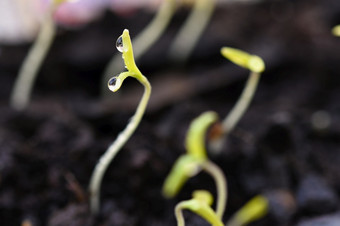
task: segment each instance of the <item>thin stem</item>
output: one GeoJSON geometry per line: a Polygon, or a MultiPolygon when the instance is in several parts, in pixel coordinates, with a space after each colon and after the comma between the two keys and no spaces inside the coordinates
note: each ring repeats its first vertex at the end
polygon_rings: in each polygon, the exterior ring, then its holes
{"type": "Polygon", "coordinates": [[[185,23],[181,28],[172,45],[170,49],[170,53],[169,54],[172,59],[179,61],[185,61],[188,57],[197,43],[202,33],[206,27],[213,13],[216,4],[216,0],[196,0],[191,13],[185,23]]]}
{"type": "Polygon", "coordinates": [[[145,76],[136,77],[139,82],[143,84],[144,88],[144,93],[135,113],[131,120],[124,130],[120,133],[116,139],[109,147],[102,157],[101,157],[96,166],[92,175],[89,188],[90,192],[90,204],[91,212],[94,214],[98,213],[99,209],[100,201],[100,189],[102,180],[107,168],[118,152],[131,136],[134,132],[139,124],[143,116],[148,102],[150,97],[151,91],[151,86],[149,82],[145,76]]]}
{"type": "Polygon", "coordinates": [[[180,202],[179,204],[176,205],[175,210],[175,215],[177,222],[177,226],[185,226],[185,223],[182,211],[182,207],[180,202]]]}
{"type": "Polygon", "coordinates": [[[223,120],[222,125],[224,133],[225,134],[230,133],[228,132],[232,131],[235,126],[239,121],[242,116],[243,116],[249,105],[251,100],[252,100],[257,87],[260,76],[260,73],[252,72],[250,72],[250,75],[247,82],[245,87],[238,101],[233,108],[226,118],[223,120]]]}
{"type": "Polygon", "coordinates": [[[29,51],[29,52],[23,63],[22,67],[20,68],[18,76],[15,82],[13,90],[11,94],[10,101],[10,105],[14,108],[18,110],[23,110],[28,105],[31,95],[33,85],[37,75],[38,70],[40,69],[42,62],[46,56],[49,49],[55,36],[56,31],[56,27],[53,20],[53,14],[57,6],[51,6],[49,11],[47,13],[46,18],[43,23],[41,29],[35,42],[29,51]]]}
{"type": "Polygon", "coordinates": [[[205,161],[202,165],[202,169],[212,176],[215,182],[217,190],[217,198],[216,211],[216,215],[222,220],[226,208],[227,200],[227,192],[228,194],[227,187],[227,183],[226,178],[223,173],[223,172],[217,165],[210,161],[205,161]]]}
{"type": "MultiPolygon", "coordinates": [[[[164,0],[158,11],[156,15],[145,29],[136,37],[134,39],[133,43],[135,60],[137,60],[157,41],[168,25],[171,19],[175,12],[176,6],[176,0],[164,0]]],[[[121,55],[115,55],[111,60],[104,71],[102,82],[102,92],[104,95],[107,91],[106,87],[107,81],[112,75],[116,74],[121,70],[123,66],[121,63],[121,55]]]]}

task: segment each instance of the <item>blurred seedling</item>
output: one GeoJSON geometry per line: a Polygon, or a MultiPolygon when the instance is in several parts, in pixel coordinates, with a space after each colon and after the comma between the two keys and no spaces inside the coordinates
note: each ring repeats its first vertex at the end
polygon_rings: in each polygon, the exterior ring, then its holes
{"type": "Polygon", "coordinates": [[[115,141],[111,144],[107,150],[102,156],[98,162],[95,168],[91,178],[89,187],[90,193],[90,204],[91,212],[94,214],[98,213],[100,204],[100,189],[102,180],[107,168],[122,147],[132,135],[138,126],[143,116],[150,97],[151,91],[151,86],[149,82],[146,77],[142,74],[136,65],[133,54],[133,50],[129,33],[128,29],[125,29],[122,35],[117,39],[116,46],[118,51],[122,52],[122,55],[127,71],[123,72],[118,75],[111,78],[108,83],[108,86],[111,91],[114,92],[118,91],[123,83],[124,80],[128,77],[132,77],[138,80],[144,87],[144,93],[140,101],[135,113],[126,127],[117,137],[115,141]]]}
{"type": "Polygon", "coordinates": [[[243,51],[236,49],[228,47],[223,47],[221,50],[221,54],[228,59],[234,63],[242,67],[246,68],[250,70],[250,74],[247,82],[237,102],[230,112],[221,123],[222,124],[217,124],[214,134],[210,135],[209,143],[209,147],[212,151],[217,153],[221,150],[227,136],[235,127],[249,106],[257,87],[261,74],[265,69],[265,65],[263,60],[258,56],[249,54],[243,51]]]}
{"type": "Polygon", "coordinates": [[[216,214],[221,220],[225,210],[227,198],[227,183],[224,175],[222,171],[218,166],[208,159],[205,147],[205,138],[206,132],[210,125],[217,121],[218,117],[216,113],[211,111],[209,111],[202,114],[192,121],[192,122],[187,133],[185,145],[186,147],[187,153],[179,157],[176,161],[171,171],[164,182],[163,189],[163,195],[168,198],[176,196],[188,179],[196,175],[202,170],[212,176],[215,182],[217,189],[217,197],[216,214]]]}
{"type": "Polygon", "coordinates": [[[188,18],[184,24],[181,28],[172,45],[171,44],[169,55],[171,59],[181,62],[185,61],[189,56],[198,42],[201,35],[208,24],[213,13],[216,5],[216,0],[182,0],[183,4],[193,5],[193,8],[188,18]]]}
{"type": "MultiPolygon", "coordinates": [[[[217,188],[217,199],[216,212],[211,207],[213,200],[212,196],[209,192],[200,190],[193,193],[193,198],[189,200],[178,203],[175,208],[175,213],[178,226],[185,226],[182,210],[187,209],[195,213],[203,218],[213,226],[225,225],[222,222],[223,215],[226,207],[227,197],[227,183],[224,175],[217,165],[208,160],[205,149],[204,140],[206,132],[210,125],[217,121],[217,113],[210,111],[202,114],[195,119],[192,122],[187,133],[186,144],[187,154],[181,156],[175,163],[163,186],[163,195],[168,198],[171,198],[178,194],[178,193],[189,178],[195,176],[202,170],[207,172],[214,178],[217,188]]],[[[268,200],[263,196],[258,195],[252,199],[238,211],[235,214],[227,224],[227,226],[243,226],[264,216],[268,211],[268,200]]]]}
{"type": "MultiPolygon", "coordinates": [[[[175,208],[175,214],[177,222],[177,226],[185,226],[185,223],[182,211],[185,210],[189,210],[196,214],[200,216],[208,222],[213,226],[222,226],[224,225],[221,219],[211,207],[213,200],[212,194],[207,191],[203,190],[197,190],[193,192],[192,199],[179,202],[175,208]]],[[[249,201],[239,210],[235,213],[227,223],[226,226],[244,226],[261,218],[265,216],[268,212],[269,207],[269,203],[267,198],[261,195],[257,195],[249,201]]]]}
{"type": "Polygon", "coordinates": [[[39,32],[38,36],[25,59],[20,69],[11,94],[10,99],[10,106],[17,110],[22,110],[26,108],[29,103],[31,96],[33,86],[42,63],[45,58],[55,36],[56,32],[56,25],[53,19],[53,16],[56,10],[62,3],[67,2],[72,2],[75,0],[52,0],[47,11],[39,32]]]}
{"type": "Polygon", "coordinates": [[[337,26],[333,27],[332,32],[334,36],[336,36],[340,37],[340,25],[335,25],[337,26]]]}
{"type": "Polygon", "coordinates": [[[252,222],[262,218],[263,217],[268,213],[269,207],[269,202],[267,198],[261,195],[258,195],[254,197],[249,201],[239,210],[233,215],[226,225],[227,226],[243,226],[247,225],[252,222]]]}
{"type": "MultiPolygon", "coordinates": [[[[155,43],[164,32],[174,14],[176,10],[176,4],[177,4],[176,0],[164,0],[155,16],[146,28],[144,28],[142,32],[135,38],[133,42],[134,46],[134,55],[136,61],[155,43]]],[[[106,85],[106,81],[110,78],[109,76],[116,73],[122,66],[119,55],[115,55],[110,61],[106,67],[103,74],[102,79],[102,92],[103,94],[107,93],[106,85]]]]}
{"type": "Polygon", "coordinates": [[[192,199],[179,202],[176,206],[175,209],[175,214],[177,221],[177,225],[180,226],[185,226],[185,223],[182,211],[186,209],[191,211],[200,216],[212,225],[215,226],[221,226],[225,225],[223,224],[221,219],[214,211],[211,207],[213,201],[213,197],[212,196],[208,191],[202,190],[198,190],[193,192],[192,199]]]}

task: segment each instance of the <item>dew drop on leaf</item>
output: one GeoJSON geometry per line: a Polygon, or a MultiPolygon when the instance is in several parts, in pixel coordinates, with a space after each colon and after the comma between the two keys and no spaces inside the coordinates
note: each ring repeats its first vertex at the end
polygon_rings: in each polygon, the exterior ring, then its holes
{"type": "Polygon", "coordinates": [[[108,82],[108,87],[110,90],[114,90],[115,88],[118,76],[115,76],[111,78],[108,82]]]}
{"type": "Polygon", "coordinates": [[[117,40],[116,43],[116,47],[119,52],[123,52],[123,40],[121,35],[117,40]]]}

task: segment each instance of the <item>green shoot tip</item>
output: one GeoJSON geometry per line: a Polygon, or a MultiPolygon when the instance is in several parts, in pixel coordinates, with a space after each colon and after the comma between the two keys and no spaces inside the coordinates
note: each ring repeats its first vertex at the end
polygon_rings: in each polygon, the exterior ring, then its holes
{"type": "Polygon", "coordinates": [[[267,214],[269,207],[269,203],[268,199],[261,195],[257,195],[244,205],[235,215],[234,222],[238,225],[246,225],[252,222],[261,218],[267,214]]]}
{"type": "Polygon", "coordinates": [[[192,195],[193,199],[197,200],[210,206],[212,205],[213,201],[213,197],[211,193],[205,190],[197,190],[195,191],[194,191],[192,195]]]}
{"type": "Polygon", "coordinates": [[[336,36],[340,37],[340,25],[336,25],[338,26],[333,27],[332,32],[333,35],[336,36]]]}
{"type": "Polygon", "coordinates": [[[203,160],[206,160],[207,158],[206,150],[205,145],[205,137],[207,129],[215,122],[218,120],[218,115],[217,113],[212,111],[208,111],[203,113],[193,120],[191,123],[187,133],[185,144],[188,154],[189,154],[203,160]]]}
{"type": "Polygon", "coordinates": [[[223,47],[221,50],[221,54],[226,58],[233,62],[234,63],[240,66],[248,69],[253,72],[258,73],[262,73],[265,69],[265,64],[263,60],[259,56],[253,55],[238,49],[227,47],[223,47]]]}
{"type": "Polygon", "coordinates": [[[196,158],[196,157],[186,154],[179,157],[176,161],[174,165],[166,179],[164,183],[162,191],[163,195],[167,198],[171,198],[177,195],[180,190],[189,178],[195,176],[200,170],[200,165],[202,161],[202,160],[196,158]]]}

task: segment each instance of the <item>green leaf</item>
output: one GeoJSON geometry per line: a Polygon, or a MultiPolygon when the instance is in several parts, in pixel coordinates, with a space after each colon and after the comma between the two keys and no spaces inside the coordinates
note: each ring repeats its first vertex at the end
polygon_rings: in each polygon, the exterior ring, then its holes
{"type": "Polygon", "coordinates": [[[162,189],[163,191],[163,195],[167,198],[171,198],[177,195],[180,190],[189,178],[196,175],[200,170],[200,165],[204,160],[197,158],[194,156],[187,154],[179,157],[174,164],[174,165],[166,179],[162,189]]]}
{"type": "Polygon", "coordinates": [[[265,216],[268,212],[269,206],[269,202],[266,197],[265,197],[261,195],[257,195],[248,202],[239,210],[238,210],[234,216],[231,221],[232,223],[226,225],[230,226],[229,225],[235,226],[233,225],[239,225],[241,226],[246,225],[265,216]]]}
{"type": "Polygon", "coordinates": [[[234,63],[240,66],[248,69],[251,71],[258,73],[262,73],[265,69],[265,65],[263,60],[259,57],[255,55],[250,55],[249,53],[242,51],[238,49],[227,47],[223,47],[221,50],[221,54],[226,58],[233,62],[234,63]]]}
{"type": "Polygon", "coordinates": [[[203,113],[192,121],[188,130],[186,138],[185,144],[188,154],[200,159],[206,160],[207,158],[206,150],[205,145],[205,138],[207,129],[215,122],[218,120],[218,114],[212,111],[208,111],[203,113]]]}

